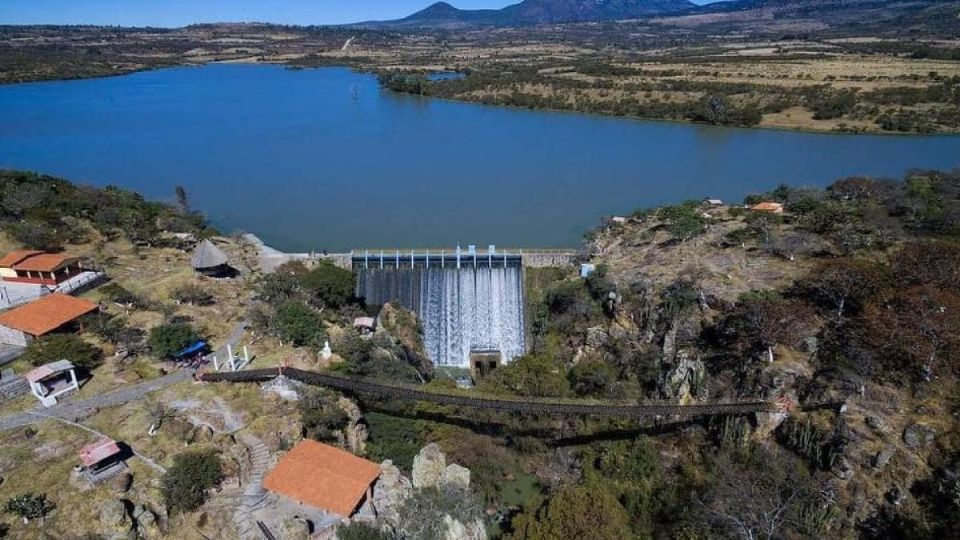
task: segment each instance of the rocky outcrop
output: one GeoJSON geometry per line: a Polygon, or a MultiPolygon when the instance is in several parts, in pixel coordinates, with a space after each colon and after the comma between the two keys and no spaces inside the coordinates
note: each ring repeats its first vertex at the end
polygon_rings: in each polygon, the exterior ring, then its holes
{"type": "Polygon", "coordinates": [[[444,469],[438,484],[464,490],[469,489],[471,477],[471,470],[456,464],[450,464],[444,469]]]}
{"type": "Polygon", "coordinates": [[[446,468],[445,456],[439,446],[435,443],[431,443],[420,450],[420,452],[414,458],[412,470],[412,480],[414,488],[436,487],[439,483],[443,475],[446,468]]]}
{"type": "Polygon", "coordinates": [[[392,528],[398,527],[400,523],[400,510],[405,502],[413,493],[413,486],[410,480],[402,475],[401,471],[388,459],[380,465],[380,476],[374,489],[373,505],[379,518],[392,528]]]}
{"type": "Polygon", "coordinates": [[[444,540],[485,540],[487,537],[485,527],[481,519],[477,519],[465,524],[449,515],[445,515],[443,519],[446,526],[444,540]]]}
{"type": "Polygon", "coordinates": [[[394,303],[389,303],[383,306],[378,316],[378,333],[383,332],[389,333],[399,344],[408,363],[416,368],[422,375],[429,377],[433,372],[434,367],[428,356],[423,340],[422,326],[414,313],[394,303]]]}
{"type": "Polygon", "coordinates": [[[285,540],[309,540],[311,536],[310,526],[305,520],[292,517],[288,517],[280,522],[278,531],[279,537],[285,540]]]}
{"type": "Polygon", "coordinates": [[[676,352],[675,361],[661,379],[660,390],[665,397],[685,402],[698,398],[706,398],[706,387],[704,383],[706,376],[706,368],[699,357],[694,356],[694,352],[685,349],[676,352]]]}
{"type": "Polygon", "coordinates": [[[432,443],[421,449],[414,460],[411,483],[390,461],[383,462],[380,467],[381,474],[374,488],[372,505],[383,527],[399,533],[417,535],[424,530],[426,524],[445,539],[454,540],[480,540],[487,538],[482,516],[464,517],[476,514],[472,510],[464,514],[465,509],[474,504],[469,491],[471,470],[456,464],[447,465],[445,456],[438,445],[432,443]],[[436,502],[426,503],[422,501],[435,501],[438,495],[443,503],[438,506],[436,502]]]}
{"type": "Polygon", "coordinates": [[[916,450],[931,444],[934,440],[936,435],[936,430],[926,425],[916,423],[912,423],[905,428],[903,435],[903,440],[907,447],[911,449],[916,450]]]}
{"type": "Polygon", "coordinates": [[[345,447],[355,454],[361,454],[365,453],[366,444],[369,434],[367,427],[363,420],[363,416],[361,411],[355,403],[347,398],[342,397],[337,400],[338,407],[345,412],[349,420],[347,425],[343,432],[343,442],[345,447]]]}
{"type": "Polygon", "coordinates": [[[129,537],[134,529],[134,522],[128,510],[126,500],[114,499],[107,501],[100,506],[99,517],[100,526],[99,531],[103,536],[112,540],[116,540],[125,539],[129,537]]]}

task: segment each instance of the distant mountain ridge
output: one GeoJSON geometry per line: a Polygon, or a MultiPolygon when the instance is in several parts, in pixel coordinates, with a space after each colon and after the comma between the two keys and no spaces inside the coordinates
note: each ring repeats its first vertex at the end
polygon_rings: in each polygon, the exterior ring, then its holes
{"type": "Polygon", "coordinates": [[[554,23],[581,22],[596,22],[671,14],[693,8],[697,5],[688,0],[525,0],[498,10],[464,10],[442,1],[428,7],[403,19],[365,24],[383,26],[433,27],[480,26],[519,26],[554,23]]]}

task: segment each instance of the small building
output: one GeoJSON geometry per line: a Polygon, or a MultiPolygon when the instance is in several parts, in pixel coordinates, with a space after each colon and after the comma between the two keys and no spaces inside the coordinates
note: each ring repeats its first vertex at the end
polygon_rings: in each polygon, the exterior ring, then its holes
{"type": "Polygon", "coordinates": [[[724,203],[721,199],[709,198],[704,201],[708,206],[715,207],[722,206],[725,204],[724,203]]]}
{"type": "Polygon", "coordinates": [[[213,277],[220,277],[232,275],[233,270],[229,265],[229,260],[226,254],[212,243],[209,239],[204,239],[195,249],[191,260],[191,264],[194,270],[201,274],[213,277]]]}
{"type": "Polygon", "coordinates": [[[365,501],[372,501],[373,486],[380,474],[379,465],[338,448],[311,440],[303,440],[280,459],[276,467],[268,473],[262,484],[268,490],[303,505],[345,518],[354,515],[365,501]]]}
{"type": "Polygon", "coordinates": [[[11,310],[0,315],[0,343],[22,347],[27,346],[33,339],[59,330],[63,330],[77,319],[98,309],[98,305],[89,301],[73,297],[60,293],[52,293],[33,302],[11,310]]]}
{"type": "Polygon", "coordinates": [[[359,317],[354,319],[353,325],[356,330],[365,335],[370,334],[374,332],[376,328],[376,320],[372,317],[359,317]]]}
{"type": "Polygon", "coordinates": [[[498,350],[475,349],[470,351],[470,368],[471,376],[476,380],[487,376],[500,366],[503,362],[502,353],[498,350]]]}
{"type": "Polygon", "coordinates": [[[750,207],[749,209],[753,211],[770,213],[773,214],[784,214],[784,206],[782,203],[772,202],[761,202],[750,207]]]}
{"type": "Polygon", "coordinates": [[[596,271],[596,265],[593,264],[583,263],[580,268],[580,278],[586,278],[596,271]]]}
{"type": "Polygon", "coordinates": [[[43,285],[54,287],[87,271],[83,266],[81,257],[77,257],[59,254],[52,254],[41,251],[29,250],[18,250],[9,253],[0,259],[0,278],[7,282],[43,285]]]}
{"type": "Polygon", "coordinates": [[[81,462],[81,471],[83,475],[90,483],[95,485],[109,479],[126,470],[127,466],[123,459],[123,452],[115,440],[103,438],[96,442],[85,446],[79,450],[78,455],[81,462]]]}
{"type": "Polygon", "coordinates": [[[55,406],[58,397],[74,391],[79,390],[79,384],[77,379],[74,365],[69,360],[59,360],[36,368],[27,373],[25,377],[29,383],[32,394],[46,407],[55,406]]]}

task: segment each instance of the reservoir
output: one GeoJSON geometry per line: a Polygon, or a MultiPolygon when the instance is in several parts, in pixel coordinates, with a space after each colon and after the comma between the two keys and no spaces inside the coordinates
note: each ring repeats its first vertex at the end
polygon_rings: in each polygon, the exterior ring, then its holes
{"type": "Polygon", "coordinates": [[[379,89],[374,76],[340,68],[289,70],[280,66],[219,64],[160,70],[110,78],[0,86],[0,168],[30,169],[93,185],[114,184],[134,189],[152,198],[172,200],[176,185],[185,186],[194,207],[201,208],[223,232],[253,231],[271,245],[288,250],[454,246],[458,244],[553,247],[577,246],[584,231],[605,215],[624,214],[638,208],[709,196],[737,202],[746,194],[774,188],[780,183],[821,186],[851,174],[898,177],[911,168],[951,169],[960,166],[960,136],[833,135],[716,127],[503,108],[398,95],[379,89]]]}

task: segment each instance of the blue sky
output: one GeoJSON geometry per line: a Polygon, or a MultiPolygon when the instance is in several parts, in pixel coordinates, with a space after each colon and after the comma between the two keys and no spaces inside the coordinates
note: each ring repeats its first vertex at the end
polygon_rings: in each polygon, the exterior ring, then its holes
{"type": "MultiPolygon", "coordinates": [[[[176,27],[198,22],[218,22],[251,21],[293,24],[330,24],[399,18],[432,4],[434,0],[0,0],[0,24],[95,24],[133,26],[157,26],[176,27]]],[[[462,9],[499,8],[520,0],[447,0],[462,9]]]]}

